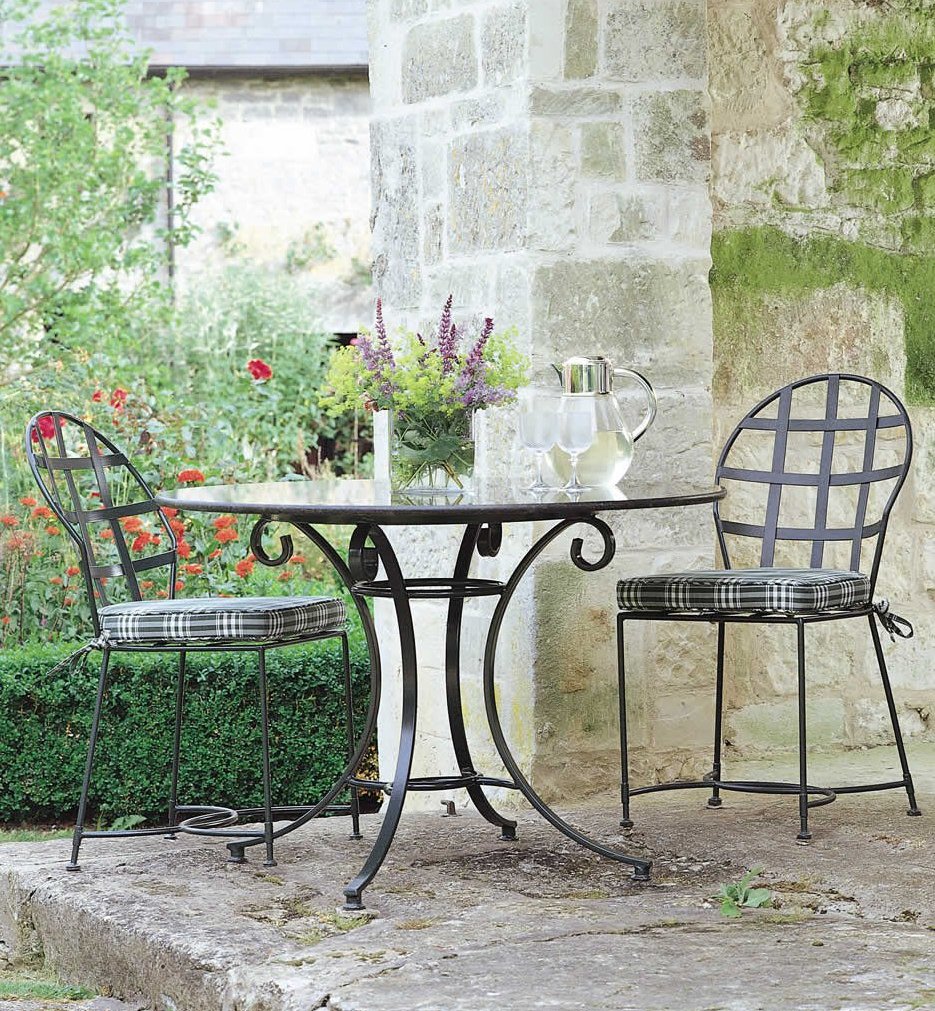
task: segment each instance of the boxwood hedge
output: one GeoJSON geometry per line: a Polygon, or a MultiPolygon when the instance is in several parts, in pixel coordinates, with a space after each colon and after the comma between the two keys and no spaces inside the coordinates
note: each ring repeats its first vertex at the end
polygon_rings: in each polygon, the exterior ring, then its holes
{"type": "MultiPolygon", "coordinates": [[[[74,817],[81,783],[101,654],[92,653],[80,669],[48,674],[69,647],[38,645],[0,651],[0,822],[67,823],[74,817]]],[[[177,658],[175,654],[115,654],[113,659],[90,795],[93,820],[106,826],[125,814],[162,821],[166,814],[177,658]]],[[[261,804],[259,713],[256,680],[256,655],[249,653],[189,653],[179,795],[182,802],[251,806],[261,804]]],[[[268,652],[268,665],[274,803],[305,803],[322,795],[343,767],[345,751],[341,653],[338,639],[268,652]]],[[[368,699],[369,661],[364,645],[352,642],[351,653],[357,727],[361,728],[368,699]]]]}

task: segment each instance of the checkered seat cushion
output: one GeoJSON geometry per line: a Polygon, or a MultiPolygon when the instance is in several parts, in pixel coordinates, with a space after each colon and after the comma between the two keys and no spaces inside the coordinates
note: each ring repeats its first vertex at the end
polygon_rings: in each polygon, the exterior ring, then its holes
{"type": "Polygon", "coordinates": [[[346,623],[346,609],[342,600],[326,597],[249,597],[245,598],[198,598],[152,601],[137,601],[111,605],[100,609],[101,630],[112,640],[125,642],[248,641],[275,641],[315,635],[329,631],[343,631],[346,623]]]}
{"type": "Polygon", "coordinates": [[[870,579],[860,572],[824,569],[749,568],[724,570],[702,570],[622,579],[617,586],[618,607],[622,610],[682,611],[779,612],[808,612],[847,609],[867,604],[870,599],[870,579]]]}

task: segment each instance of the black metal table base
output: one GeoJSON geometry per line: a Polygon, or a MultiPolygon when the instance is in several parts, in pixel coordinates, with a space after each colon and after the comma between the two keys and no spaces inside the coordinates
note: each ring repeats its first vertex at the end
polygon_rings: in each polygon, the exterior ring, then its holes
{"type": "MultiPolygon", "coordinates": [[[[507,610],[522,578],[545,548],[572,526],[584,524],[601,536],[601,557],[591,562],[583,556],[583,540],[577,536],[571,543],[571,559],[578,568],[590,572],[604,568],[614,557],[615,543],[611,529],[593,514],[560,520],[529,549],[506,582],[468,576],[474,556],[495,557],[501,548],[502,530],[500,523],[475,523],[465,526],[452,577],[406,578],[384,529],[375,524],[361,523],[352,532],[346,566],[321,533],[310,524],[287,516],[282,518],[323,550],[353,596],[370,647],[373,669],[371,710],[365,734],[372,735],[380,686],[377,634],[365,599],[375,597],[393,600],[399,636],[402,678],[402,708],[396,766],[392,780],[379,781],[348,778],[343,785],[383,791],[388,797],[380,830],[362,869],[344,888],[345,910],[363,910],[363,894],[387,856],[396,832],[407,792],[465,788],[476,810],[508,841],[516,838],[516,822],[495,810],[483,787],[518,789],[537,812],[567,837],[605,857],[631,865],[637,880],[648,880],[652,863],[596,841],[567,823],[542,800],[522,773],[503,733],[495,693],[497,645],[507,610]],[[458,773],[448,776],[412,777],[411,770],[416,737],[418,669],[411,600],[438,599],[448,600],[445,653],[447,721],[458,773]],[[460,660],[464,600],[475,597],[498,597],[489,627],[483,661],[483,694],[490,733],[509,777],[485,776],[476,770],[466,735],[462,704],[460,660]],[[384,578],[376,579],[382,566],[384,578]]],[[[266,565],[284,565],[293,554],[292,536],[281,536],[279,555],[270,555],[263,546],[263,533],[276,517],[263,515],[255,525],[250,543],[257,559],[266,565]]]]}

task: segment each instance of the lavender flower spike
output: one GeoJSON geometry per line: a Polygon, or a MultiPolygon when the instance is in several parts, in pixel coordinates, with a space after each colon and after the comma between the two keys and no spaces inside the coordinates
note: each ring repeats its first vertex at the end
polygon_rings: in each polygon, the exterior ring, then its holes
{"type": "Polygon", "coordinates": [[[395,368],[395,361],[389,341],[383,316],[382,299],[378,298],[376,302],[376,312],[375,329],[378,341],[378,347],[377,352],[380,357],[385,363],[387,367],[391,369],[395,368]]]}
{"type": "Polygon", "coordinates": [[[448,295],[439,324],[436,340],[437,347],[442,360],[444,375],[450,374],[454,369],[457,363],[457,354],[458,332],[457,327],[453,324],[451,319],[453,300],[453,294],[448,295]]]}

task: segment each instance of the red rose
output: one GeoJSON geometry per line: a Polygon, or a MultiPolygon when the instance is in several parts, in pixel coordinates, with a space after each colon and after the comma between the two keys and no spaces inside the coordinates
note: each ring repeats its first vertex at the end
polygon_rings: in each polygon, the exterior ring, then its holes
{"type": "Polygon", "coordinates": [[[20,504],[26,507],[35,507],[37,504],[37,500],[29,496],[27,496],[20,499],[20,504]]]}
{"type": "Polygon", "coordinates": [[[145,531],[138,534],[131,546],[131,550],[135,552],[141,552],[152,540],[152,535],[148,532],[145,531]]]}
{"type": "Polygon", "coordinates": [[[81,571],[78,566],[69,566],[66,571],[66,575],[69,577],[77,576],[81,571]]]}
{"type": "Polygon", "coordinates": [[[272,368],[265,362],[261,359],[253,359],[248,362],[246,367],[255,381],[265,381],[271,379],[273,374],[272,368]]]}
{"type": "Polygon", "coordinates": [[[94,391],[91,398],[93,402],[102,402],[104,395],[102,390],[99,389],[94,391]]]}
{"type": "Polygon", "coordinates": [[[193,563],[184,565],[184,571],[189,574],[194,575],[199,575],[203,573],[203,565],[193,563]]]}
{"type": "Polygon", "coordinates": [[[0,524],[10,528],[16,527],[19,521],[15,516],[7,514],[0,516],[0,524]]]}
{"type": "Polygon", "coordinates": [[[254,562],[248,558],[237,563],[235,567],[236,575],[241,578],[245,578],[251,574],[254,567],[254,562]]]}
{"type": "Polygon", "coordinates": [[[125,404],[128,397],[128,391],[118,387],[111,393],[110,405],[116,410],[122,409],[125,404]]]}
{"type": "Polygon", "coordinates": [[[183,540],[178,542],[176,550],[179,557],[183,559],[189,558],[192,550],[191,545],[187,542],[183,540]]]}
{"type": "MultiPolygon", "coordinates": [[[[38,442],[40,434],[46,440],[54,439],[55,433],[55,423],[52,415],[44,415],[38,419],[37,428],[39,433],[34,429],[31,437],[33,442],[38,442]]],[[[66,424],[64,417],[60,421],[60,428],[66,424]]]]}
{"type": "Polygon", "coordinates": [[[175,508],[169,507],[162,507],[162,511],[165,515],[167,517],[171,519],[174,518],[178,515],[179,510],[175,508]]]}
{"type": "Polygon", "coordinates": [[[177,480],[181,483],[195,483],[204,482],[205,478],[202,472],[195,468],[191,468],[180,471],[177,480]]]}
{"type": "Polygon", "coordinates": [[[237,531],[229,527],[218,530],[215,538],[218,543],[226,543],[238,539],[237,531]]]}

